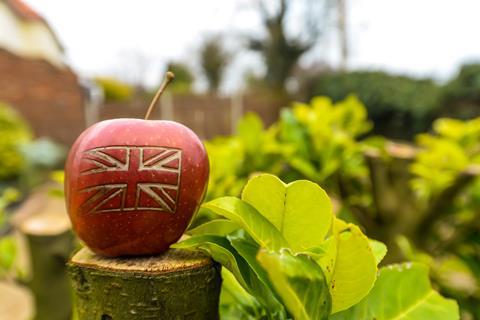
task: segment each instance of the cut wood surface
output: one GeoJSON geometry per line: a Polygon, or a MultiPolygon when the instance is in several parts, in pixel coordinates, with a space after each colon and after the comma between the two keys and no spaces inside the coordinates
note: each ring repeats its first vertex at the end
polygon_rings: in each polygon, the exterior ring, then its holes
{"type": "Polygon", "coordinates": [[[70,259],[69,269],[76,298],[76,312],[79,320],[100,320],[149,319],[218,319],[218,302],[221,284],[220,267],[207,256],[199,252],[171,249],[162,255],[145,257],[107,258],[96,255],[87,248],[83,248],[70,259]]]}
{"type": "Polygon", "coordinates": [[[0,282],[0,319],[5,320],[28,320],[33,319],[34,311],[34,301],[32,296],[28,289],[12,283],[0,282]]]}
{"type": "Polygon", "coordinates": [[[30,196],[25,201],[14,213],[11,222],[18,230],[25,234],[44,236],[52,236],[64,233],[71,228],[70,222],[65,205],[65,201],[62,197],[51,196],[50,191],[54,188],[59,186],[49,183],[39,188],[30,196]]]}

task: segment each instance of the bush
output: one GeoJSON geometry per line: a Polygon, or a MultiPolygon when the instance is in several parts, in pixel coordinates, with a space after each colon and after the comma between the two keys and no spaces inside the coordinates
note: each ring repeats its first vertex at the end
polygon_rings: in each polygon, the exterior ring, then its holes
{"type": "Polygon", "coordinates": [[[480,116],[480,64],[467,64],[462,66],[457,76],[449,82],[446,85],[443,91],[443,106],[441,111],[441,115],[446,116],[464,119],[469,119],[475,117],[480,116]]]}
{"type": "Polygon", "coordinates": [[[370,119],[374,122],[373,134],[380,134],[389,138],[411,140],[416,133],[428,130],[435,112],[439,107],[441,95],[441,87],[437,85],[431,80],[415,79],[404,76],[396,76],[381,72],[360,71],[348,73],[330,73],[321,75],[315,80],[308,94],[310,98],[316,95],[323,95],[331,97],[334,101],[338,101],[353,93],[366,105],[370,119]]]}
{"type": "Polygon", "coordinates": [[[22,146],[29,142],[31,138],[31,133],[27,125],[24,121],[12,108],[5,104],[0,103],[0,180],[6,180],[18,176],[25,166],[25,160],[21,150],[22,146]]]}
{"type": "Polygon", "coordinates": [[[96,83],[102,88],[104,95],[105,100],[108,102],[113,102],[111,101],[118,102],[127,101],[131,99],[134,95],[134,91],[133,87],[125,83],[113,78],[101,77],[95,79],[96,83]]]}
{"type": "Polygon", "coordinates": [[[285,184],[274,175],[260,174],[250,179],[243,188],[241,198],[233,197],[218,198],[204,204],[202,210],[211,211],[212,219],[187,231],[192,236],[172,246],[175,248],[201,250],[223,265],[222,272],[223,281],[220,302],[221,319],[296,319],[303,320],[384,319],[397,319],[408,313],[408,319],[459,319],[457,302],[441,297],[430,285],[427,268],[416,262],[377,268],[387,251],[386,246],[380,242],[367,238],[358,226],[338,219],[332,212],[332,203],[324,190],[316,184],[306,180],[300,180],[285,184]]]}
{"type": "MultiPolygon", "coordinates": [[[[243,119],[237,135],[207,143],[212,169],[208,200],[224,195],[238,196],[247,192],[242,187],[255,173],[273,173],[288,182],[298,179],[307,179],[323,186],[332,198],[338,218],[361,225],[365,234],[383,242],[388,246],[389,252],[384,261],[390,263],[408,260],[426,264],[431,270],[431,277],[440,292],[457,300],[464,315],[480,319],[478,301],[480,265],[478,226],[480,199],[480,118],[469,121],[442,119],[435,120],[431,133],[418,135],[414,145],[393,143],[379,136],[361,140],[371,128],[364,105],[353,96],[336,103],[325,97],[316,97],[308,104],[296,103],[290,108],[283,111],[280,120],[265,130],[259,120],[250,115],[243,119]]],[[[211,211],[203,209],[193,226],[205,231],[199,224],[217,218],[211,211]]],[[[267,312],[254,303],[244,307],[256,309],[259,315],[267,312]]],[[[268,201],[273,189],[256,193],[268,201]]],[[[224,304],[229,313],[239,311],[228,304],[224,304]]],[[[338,319],[357,319],[353,314],[338,319]]],[[[224,231],[226,222],[222,221],[219,228],[224,231]]],[[[236,287],[229,278],[226,285],[236,287]]],[[[231,241],[236,236],[229,236],[226,240],[231,241]]]]}

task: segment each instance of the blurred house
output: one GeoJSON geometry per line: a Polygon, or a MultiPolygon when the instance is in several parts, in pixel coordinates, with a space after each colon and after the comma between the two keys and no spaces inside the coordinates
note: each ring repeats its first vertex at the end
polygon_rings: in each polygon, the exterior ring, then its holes
{"type": "Polygon", "coordinates": [[[13,106],[27,120],[37,136],[47,136],[59,142],[66,144],[71,144],[85,126],[85,115],[84,111],[85,99],[84,90],[74,72],[66,65],[63,47],[48,23],[36,12],[20,0],[0,0],[0,100],[13,106]]]}

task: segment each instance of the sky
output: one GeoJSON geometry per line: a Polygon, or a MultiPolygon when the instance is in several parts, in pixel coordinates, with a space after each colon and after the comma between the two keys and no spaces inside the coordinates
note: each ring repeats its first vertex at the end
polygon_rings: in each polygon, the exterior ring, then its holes
{"type": "MultiPolygon", "coordinates": [[[[80,1],[64,0],[24,0],[44,16],[54,29],[64,45],[69,64],[83,76],[112,75],[132,79],[142,78],[147,85],[157,84],[168,61],[175,60],[186,62],[199,74],[197,54],[200,45],[207,35],[221,33],[227,35],[225,45],[235,56],[227,72],[223,91],[228,92],[240,89],[245,72],[249,70],[262,71],[263,67],[260,56],[242,49],[242,35],[261,33],[261,20],[253,8],[255,0],[177,0],[173,1],[159,0],[84,0],[80,1]]],[[[348,63],[349,69],[380,69],[395,73],[424,77],[433,77],[441,81],[455,75],[462,63],[480,60],[480,43],[477,39],[480,28],[480,0],[347,0],[347,25],[350,53],[348,63]]],[[[335,23],[331,22],[329,32],[321,38],[318,45],[302,58],[301,65],[306,66],[315,61],[327,62],[334,66],[339,64],[338,38],[335,32],[335,23]]],[[[295,28],[299,20],[293,16],[289,23],[295,28]]],[[[196,87],[201,90],[206,83],[200,79],[196,87]]]]}

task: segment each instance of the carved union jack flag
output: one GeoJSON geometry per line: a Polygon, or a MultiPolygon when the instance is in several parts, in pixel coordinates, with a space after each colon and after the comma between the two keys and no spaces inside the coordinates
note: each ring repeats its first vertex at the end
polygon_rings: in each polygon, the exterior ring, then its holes
{"type": "Polygon", "coordinates": [[[85,199],[79,210],[85,213],[120,212],[137,211],[160,211],[170,213],[175,213],[177,204],[181,173],[182,150],[172,148],[148,146],[109,146],[91,149],[84,152],[81,165],[80,182],[82,186],[81,193],[85,199]],[[104,184],[98,184],[98,181],[104,181],[104,184]]]}

